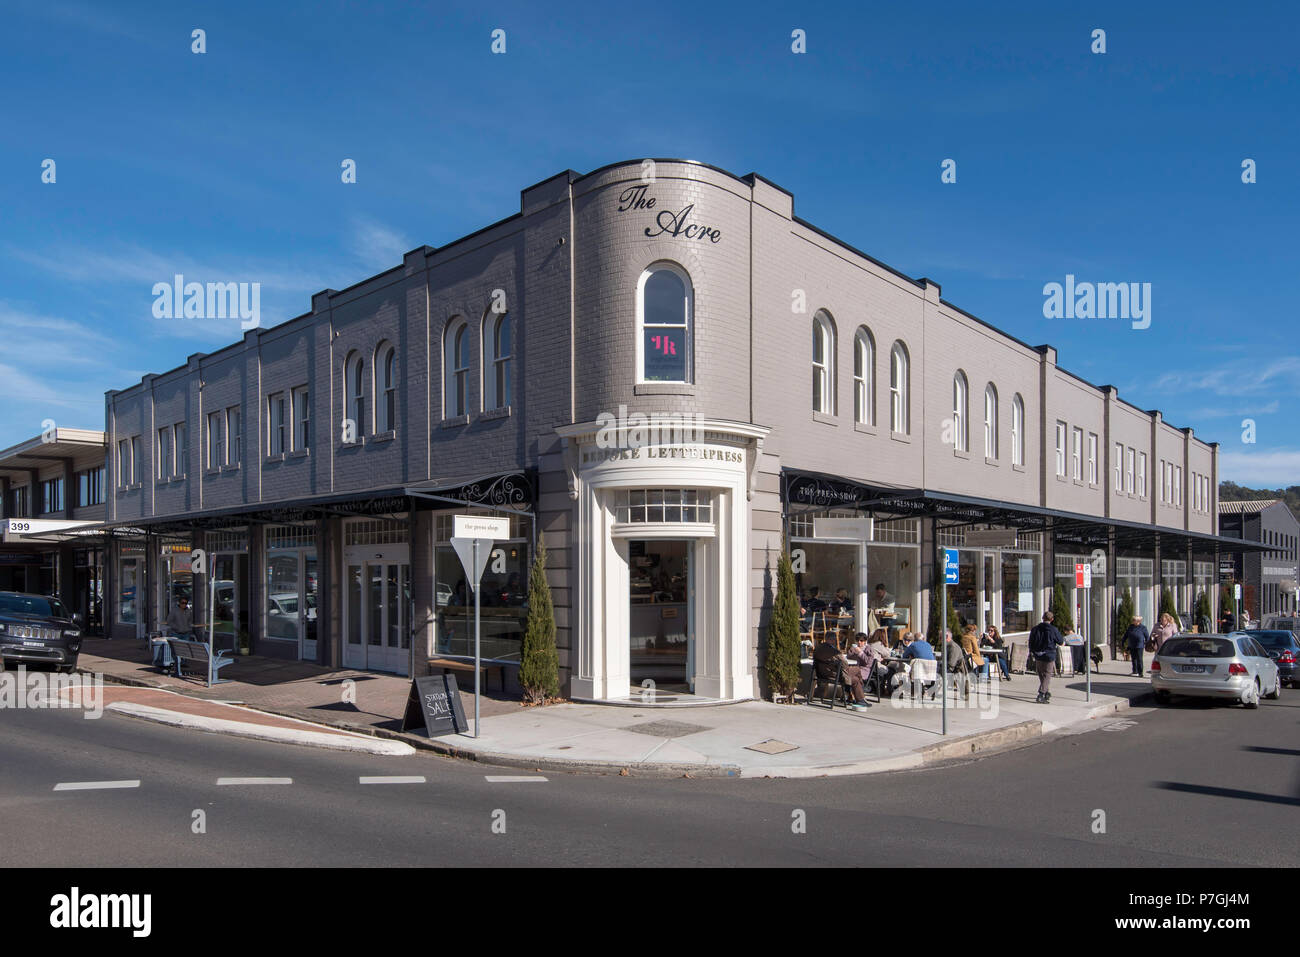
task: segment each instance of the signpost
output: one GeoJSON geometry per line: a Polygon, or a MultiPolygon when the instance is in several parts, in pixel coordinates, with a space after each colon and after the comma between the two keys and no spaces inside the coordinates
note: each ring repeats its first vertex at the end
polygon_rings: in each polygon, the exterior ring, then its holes
{"type": "Polygon", "coordinates": [[[481,684],[481,591],[480,586],[481,576],[490,555],[492,542],[509,537],[509,519],[474,515],[455,515],[454,520],[454,537],[450,540],[465,570],[467,582],[472,583],[475,597],[474,604],[475,638],[474,647],[475,679],[474,726],[473,737],[479,737],[481,684]]]}
{"type": "Polygon", "coordinates": [[[1092,647],[1087,622],[1090,603],[1089,596],[1092,580],[1092,563],[1076,563],[1076,589],[1082,589],[1085,593],[1084,601],[1080,605],[1081,631],[1084,639],[1085,655],[1084,663],[1086,675],[1086,702],[1091,700],[1091,653],[1092,647]]]}
{"type": "Polygon", "coordinates": [[[942,599],[942,617],[939,640],[940,665],[942,707],[942,733],[946,736],[947,728],[946,712],[947,674],[946,662],[947,658],[947,586],[959,584],[959,558],[958,549],[940,547],[940,556],[944,563],[944,583],[942,599]]]}
{"type": "Polygon", "coordinates": [[[1234,602],[1235,610],[1233,626],[1234,624],[1234,630],[1241,628],[1240,611],[1240,603],[1242,596],[1242,587],[1240,583],[1234,583],[1234,602]]]}

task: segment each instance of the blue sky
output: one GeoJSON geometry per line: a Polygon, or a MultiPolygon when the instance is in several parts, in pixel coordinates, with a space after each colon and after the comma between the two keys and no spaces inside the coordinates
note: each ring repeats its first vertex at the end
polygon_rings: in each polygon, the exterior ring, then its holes
{"type": "Polygon", "coordinates": [[[193,280],[261,282],[263,326],[306,312],[312,291],[344,287],[398,262],[403,250],[447,242],[518,210],[518,190],[566,168],[587,171],[617,160],[651,156],[696,158],[742,175],[755,170],[795,194],[796,214],[908,274],[941,282],[945,298],[1025,341],[1057,345],[1062,366],[1222,445],[1222,479],[1273,487],[1300,483],[1300,349],[1293,296],[1300,186],[1300,15],[1293,4],[967,4],[810,5],[389,3],[86,4],[58,1],[4,8],[0,45],[0,408],[0,448],[39,433],[42,421],[102,428],[104,394],[239,338],[238,321],[154,319],[152,285],[180,273],[193,280]],[[1044,319],[1043,286],[1070,274],[1082,281],[1152,283],[1152,325],[1139,331],[1123,320],[1044,319]],[[357,184],[340,183],[342,159],[357,161],[357,184]],[[941,162],[957,161],[957,183],[940,183],[941,162]],[[191,53],[192,29],[206,30],[207,53],[191,53]],[[490,53],[493,29],[506,30],[506,54],[490,53]],[[807,54],[791,53],[793,29],[806,30],[807,54]],[[1106,54],[1090,53],[1094,28],[1106,30],[1106,54]],[[1244,158],[1256,160],[1258,182],[1241,183],[1244,158]],[[1242,419],[1255,419],[1257,442],[1242,443],[1242,419]],[[40,182],[44,159],[56,160],[56,183],[40,182]]]}

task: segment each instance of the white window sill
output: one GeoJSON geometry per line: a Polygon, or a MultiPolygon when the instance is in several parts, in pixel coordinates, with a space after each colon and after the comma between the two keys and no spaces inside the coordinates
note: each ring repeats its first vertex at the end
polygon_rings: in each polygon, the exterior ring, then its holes
{"type": "Polygon", "coordinates": [[[388,430],[384,432],[375,434],[370,437],[370,441],[373,443],[380,443],[393,441],[396,436],[395,430],[388,430]]]}
{"type": "Polygon", "coordinates": [[[235,463],[221,466],[219,470],[222,473],[238,471],[240,468],[240,463],[235,463]]]}
{"type": "Polygon", "coordinates": [[[966,460],[971,460],[971,454],[967,451],[954,447],[953,450],[955,457],[966,460]]]}
{"type": "Polygon", "coordinates": [[[365,436],[359,436],[351,442],[342,442],[340,445],[342,450],[353,449],[363,447],[365,444],[365,436]]]}
{"type": "Polygon", "coordinates": [[[464,415],[443,419],[438,427],[441,429],[450,429],[469,425],[469,415],[464,415]]]}
{"type": "Polygon", "coordinates": [[[485,410],[478,416],[481,421],[489,421],[509,418],[512,414],[512,407],[508,405],[506,406],[485,410]]]}
{"type": "Polygon", "coordinates": [[[299,449],[288,452],[285,457],[289,459],[300,459],[307,458],[310,454],[310,448],[305,449],[299,449]]]}
{"type": "Polygon", "coordinates": [[[987,466],[995,467],[999,467],[999,461],[995,458],[991,458],[986,455],[984,461],[987,466]]]}
{"type": "Polygon", "coordinates": [[[684,395],[691,396],[695,394],[697,386],[693,383],[675,382],[646,382],[634,384],[634,395],[684,395]]]}
{"type": "Polygon", "coordinates": [[[854,431],[861,433],[874,436],[878,436],[878,431],[876,427],[868,424],[855,422],[854,427],[854,431]]]}
{"type": "Polygon", "coordinates": [[[267,455],[264,460],[267,464],[272,463],[283,462],[285,458],[285,453],[281,452],[279,453],[272,453],[267,455]]]}
{"type": "Polygon", "coordinates": [[[833,426],[838,425],[833,415],[826,413],[814,411],[812,414],[813,421],[833,426]]]}
{"type": "Polygon", "coordinates": [[[890,436],[891,440],[905,444],[911,444],[911,438],[907,433],[895,432],[891,431],[890,436]]]}

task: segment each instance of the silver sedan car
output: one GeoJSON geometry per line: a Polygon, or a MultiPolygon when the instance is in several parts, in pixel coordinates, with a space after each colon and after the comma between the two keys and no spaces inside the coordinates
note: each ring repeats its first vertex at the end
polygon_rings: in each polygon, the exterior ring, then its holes
{"type": "Polygon", "coordinates": [[[1281,694],[1281,679],[1277,665],[1255,639],[1244,633],[1226,635],[1202,634],[1180,634],[1166,640],[1151,662],[1150,671],[1151,687],[1158,702],[1167,704],[1172,694],[1198,697],[1222,698],[1238,701],[1246,708],[1258,708],[1261,696],[1276,700],[1281,694]]]}

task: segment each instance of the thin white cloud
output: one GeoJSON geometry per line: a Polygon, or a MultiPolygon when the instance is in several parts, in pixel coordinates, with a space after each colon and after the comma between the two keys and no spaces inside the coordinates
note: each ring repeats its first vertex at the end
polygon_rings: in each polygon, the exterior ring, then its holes
{"type": "MultiPolygon", "coordinates": [[[[103,408],[103,394],[89,390],[79,383],[74,387],[67,387],[46,376],[0,362],[0,400],[7,405],[6,418],[12,421],[21,417],[23,409],[38,407],[52,407],[75,410],[80,412],[97,411],[102,420],[103,408]]],[[[46,414],[32,417],[37,424],[46,414]]],[[[32,432],[40,429],[33,427],[32,432]]]]}
{"type": "Polygon", "coordinates": [[[352,238],[352,252],[362,264],[377,271],[388,269],[401,263],[404,253],[414,248],[417,244],[411,242],[397,231],[371,220],[357,220],[354,225],[354,234],[352,238]]]}
{"type": "Polygon", "coordinates": [[[1275,396],[1280,388],[1294,394],[1300,393],[1300,356],[1281,355],[1262,360],[1256,357],[1235,358],[1207,369],[1173,371],[1164,373],[1151,384],[1152,390],[1158,393],[1168,391],[1209,392],[1219,396],[1246,398],[1258,396],[1275,396]]]}
{"type": "Polygon", "coordinates": [[[1220,479],[1251,487],[1274,489],[1300,484],[1300,449],[1276,449],[1269,451],[1247,452],[1220,452],[1219,461],[1220,479]]]}
{"type": "MultiPolygon", "coordinates": [[[[184,275],[186,281],[209,282],[259,282],[263,288],[263,299],[271,292],[281,295],[308,295],[329,285],[325,278],[315,272],[286,270],[278,271],[264,263],[207,263],[184,254],[162,254],[137,246],[123,246],[111,251],[84,248],[62,249],[56,252],[40,251],[9,245],[6,250],[8,255],[59,278],[77,282],[135,284],[142,288],[141,301],[152,303],[152,287],[157,282],[172,283],[176,274],[184,275]]],[[[309,302],[305,302],[303,311],[309,310],[309,302]]]]}

